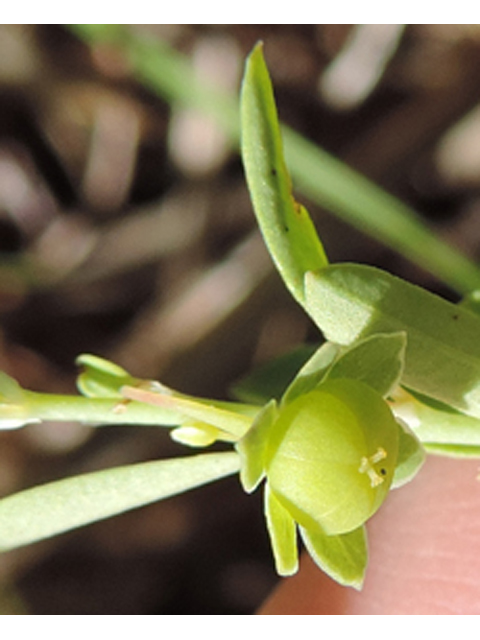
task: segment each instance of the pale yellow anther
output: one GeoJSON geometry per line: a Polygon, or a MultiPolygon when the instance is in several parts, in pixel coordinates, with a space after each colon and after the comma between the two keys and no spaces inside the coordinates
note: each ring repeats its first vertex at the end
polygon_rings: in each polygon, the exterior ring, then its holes
{"type": "Polygon", "coordinates": [[[383,483],[384,479],[376,470],[373,465],[379,462],[387,457],[387,453],[383,448],[379,447],[375,453],[371,456],[367,457],[362,457],[359,469],[359,473],[366,473],[370,480],[372,487],[375,487],[383,483]]]}

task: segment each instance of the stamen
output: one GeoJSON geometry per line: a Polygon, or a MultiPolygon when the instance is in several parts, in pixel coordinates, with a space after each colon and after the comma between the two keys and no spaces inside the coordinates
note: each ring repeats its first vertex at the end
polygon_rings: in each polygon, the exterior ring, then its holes
{"type": "Polygon", "coordinates": [[[387,453],[386,452],[383,448],[379,447],[376,452],[373,456],[371,456],[370,460],[372,463],[376,463],[386,458],[387,457],[387,453]]]}
{"type": "Polygon", "coordinates": [[[387,453],[383,448],[379,447],[373,455],[369,457],[362,457],[359,469],[359,473],[366,473],[370,480],[372,487],[375,487],[383,483],[384,479],[375,469],[373,465],[379,462],[387,457],[387,453]]]}

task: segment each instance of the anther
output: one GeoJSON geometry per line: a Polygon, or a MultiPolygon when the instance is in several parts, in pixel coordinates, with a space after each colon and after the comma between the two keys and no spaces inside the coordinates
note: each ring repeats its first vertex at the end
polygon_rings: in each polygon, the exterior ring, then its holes
{"type": "Polygon", "coordinates": [[[375,453],[371,456],[367,457],[362,457],[359,469],[359,473],[366,473],[370,480],[372,487],[375,487],[383,483],[384,479],[375,469],[373,465],[379,462],[387,457],[387,453],[383,448],[379,447],[375,453]]]}

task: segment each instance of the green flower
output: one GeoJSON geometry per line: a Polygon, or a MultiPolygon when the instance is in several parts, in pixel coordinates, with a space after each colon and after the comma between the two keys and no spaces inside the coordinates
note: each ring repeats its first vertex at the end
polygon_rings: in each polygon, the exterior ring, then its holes
{"type": "Polygon", "coordinates": [[[387,404],[379,394],[363,383],[355,380],[338,379],[325,382],[318,389],[298,398],[284,408],[271,428],[266,450],[265,471],[270,490],[297,522],[306,528],[319,528],[329,535],[347,533],[362,525],[380,506],[388,494],[394,474],[398,451],[398,426],[387,404]]]}
{"type": "Polygon", "coordinates": [[[413,477],[423,463],[424,453],[417,439],[393,414],[389,401],[397,393],[405,347],[405,336],[401,334],[373,336],[345,350],[327,342],[305,364],[278,401],[270,401],[257,416],[249,430],[236,446],[242,461],[240,476],[244,489],[251,493],[265,480],[265,514],[277,570],[280,575],[290,575],[296,572],[298,565],[297,529],[316,563],[338,582],[358,588],[362,586],[367,560],[365,523],[380,508],[391,488],[400,486],[413,477]]]}

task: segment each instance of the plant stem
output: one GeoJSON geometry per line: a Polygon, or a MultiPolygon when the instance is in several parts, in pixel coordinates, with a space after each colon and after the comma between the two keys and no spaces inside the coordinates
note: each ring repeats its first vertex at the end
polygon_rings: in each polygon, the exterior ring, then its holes
{"type": "Polygon", "coordinates": [[[133,424],[171,427],[177,425],[181,422],[181,415],[172,409],[156,407],[138,402],[114,399],[87,398],[82,396],[68,395],[46,394],[28,391],[24,391],[24,405],[26,409],[24,416],[27,422],[31,420],[66,421],[75,421],[87,423],[93,426],[104,424],[133,424]]]}

